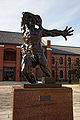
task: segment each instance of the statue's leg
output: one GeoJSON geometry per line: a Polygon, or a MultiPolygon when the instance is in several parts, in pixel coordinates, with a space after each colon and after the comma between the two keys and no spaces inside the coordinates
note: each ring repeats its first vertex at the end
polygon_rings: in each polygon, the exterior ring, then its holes
{"type": "Polygon", "coordinates": [[[36,83],[36,81],[33,73],[31,72],[28,72],[24,73],[25,76],[30,83],[36,83]]]}
{"type": "Polygon", "coordinates": [[[40,55],[39,58],[39,64],[41,69],[46,75],[46,76],[50,77],[50,73],[51,73],[50,69],[48,68],[47,61],[44,55],[40,55]]]}
{"type": "Polygon", "coordinates": [[[25,79],[26,77],[26,81],[27,80],[31,83],[36,83],[36,81],[33,73],[32,72],[32,60],[29,56],[25,56],[22,61],[23,61],[22,68],[22,73],[24,77],[25,79]]]}

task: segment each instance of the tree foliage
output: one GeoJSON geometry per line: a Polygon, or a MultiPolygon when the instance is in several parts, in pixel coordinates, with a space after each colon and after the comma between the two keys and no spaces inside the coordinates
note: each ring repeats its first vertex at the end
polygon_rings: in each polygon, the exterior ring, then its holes
{"type": "Polygon", "coordinates": [[[77,58],[76,63],[74,66],[75,68],[72,70],[70,70],[70,74],[75,74],[75,75],[79,81],[80,75],[80,60],[78,59],[77,58]]]}

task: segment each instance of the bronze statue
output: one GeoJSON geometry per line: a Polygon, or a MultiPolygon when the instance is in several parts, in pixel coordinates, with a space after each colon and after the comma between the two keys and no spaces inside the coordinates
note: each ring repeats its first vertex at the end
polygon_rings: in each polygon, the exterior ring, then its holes
{"type": "Polygon", "coordinates": [[[68,26],[63,31],[61,30],[55,30],[57,29],[50,30],[44,29],[42,26],[42,20],[40,16],[39,15],[35,15],[31,13],[27,12],[23,12],[22,15],[21,30],[24,41],[24,44],[22,46],[22,70],[21,70],[23,75],[27,81],[28,80],[31,83],[36,83],[36,81],[33,73],[32,72],[32,68],[35,68],[37,64],[38,65],[39,65],[41,69],[45,74],[46,76],[50,77],[50,71],[48,67],[46,57],[45,57],[43,49],[41,45],[41,38],[44,37],[50,36],[53,37],[58,36],[62,36],[67,40],[66,36],[70,36],[73,35],[73,31],[71,27],[69,29],[68,26]]]}

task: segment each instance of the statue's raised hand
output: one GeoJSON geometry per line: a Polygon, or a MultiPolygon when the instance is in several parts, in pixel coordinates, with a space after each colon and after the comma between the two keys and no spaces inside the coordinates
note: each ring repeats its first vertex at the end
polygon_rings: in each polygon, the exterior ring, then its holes
{"type": "Polygon", "coordinates": [[[71,28],[73,27],[68,27],[68,25],[65,29],[65,30],[62,31],[62,35],[65,39],[66,40],[67,40],[67,36],[69,36],[73,35],[73,31],[75,31],[71,28]]]}

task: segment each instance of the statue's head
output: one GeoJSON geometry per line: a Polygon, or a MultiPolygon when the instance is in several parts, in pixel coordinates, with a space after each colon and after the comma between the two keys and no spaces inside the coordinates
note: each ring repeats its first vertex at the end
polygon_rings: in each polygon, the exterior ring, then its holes
{"type": "Polygon", "coordinates": [[[31,13],[27,12],[23,12],[22,15],[22,25],[25,24],[30,25],[28,26],[32,26],[36,25],[41,26],[42,25],[42,21],[40,16],[39,15],[35,15],[31,13]]]}

